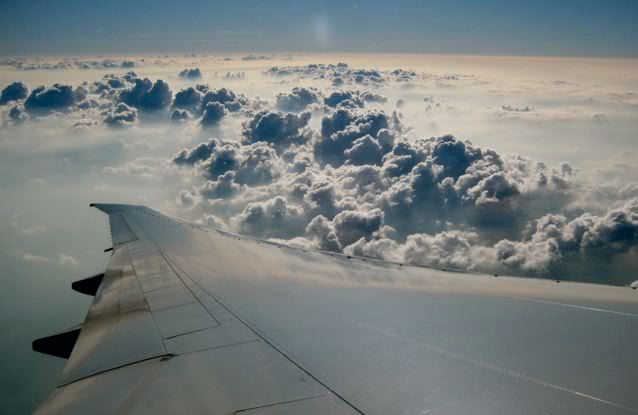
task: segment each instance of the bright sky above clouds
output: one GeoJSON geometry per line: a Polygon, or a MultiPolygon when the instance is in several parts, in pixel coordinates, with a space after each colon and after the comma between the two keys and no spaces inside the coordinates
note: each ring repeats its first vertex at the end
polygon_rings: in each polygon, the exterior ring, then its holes
{"type": "Polygon", "coordinates": [[[0,54],[30,54],[182,52],[248,51],[437,53],[592,56],[637,56],[638,3],[631,0],[596,1],[592,0],[541,1],[503,0],[469,1],[398,0],[347,1],[329,0],[308,2],[288,0],[269,1],[257,0],[231,2],[151,0],[131,1],[91,1],[3,0],[0,18],[0,54]]]}

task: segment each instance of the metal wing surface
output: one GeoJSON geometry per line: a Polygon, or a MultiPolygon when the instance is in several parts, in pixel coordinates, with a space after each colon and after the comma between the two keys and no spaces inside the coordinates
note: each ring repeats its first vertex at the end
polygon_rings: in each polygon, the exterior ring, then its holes
{"type": "Polygon", "coordinates": [[[104,274],[74,284],[74,288],[96,296],[81,328],[38,343],[38,348],[57,348],[58,356],[71,353],[57,388],[36,412],[40,414],[131,413],[291,414],[625,414],[638,413],[638,292],[629,288],[455,272],[298,249],[193,225],[142,206],[95,204],[109,216],[114,251],[104,274]]]}

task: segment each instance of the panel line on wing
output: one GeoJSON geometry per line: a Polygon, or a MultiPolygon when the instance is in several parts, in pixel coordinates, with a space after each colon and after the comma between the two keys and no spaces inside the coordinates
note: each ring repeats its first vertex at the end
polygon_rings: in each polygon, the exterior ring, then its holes
{"type": "Polygon", "coordinates": [[[638,317],[638,314],[617,311],[592,307],[578,305],[566,303],[552,301],[529,297],[517,296],[512,296],[512,298],[528,301],[531,301],[543,303],[567,307],[579,309],[590,311],[608,313],[625,316],[634,317],[638,317]]]}
{"type": "Polygon", "coordinates": [[[620,409],[636,413],[638,413],[638,409],[625,406],[621,404],[603,399],[596,396],[590,395],[536,378],[508,369],[500,367],[491,363],[478,360],[450,351],[434,345],[415,340],[409,337],[401,335],[361,322],[351,320],[351,322],[359,327],[367,329],[391,337],[407,342],[419,345],[437,353],[452,359],[468,363],[474,366],[492,371],[500,374],[527,381],[541,386],[550,388],[604,404],[620,409]]]}
{"type": "MultiPolygon", "coordinates": [[[[214,299],[225,309],[268,345],[299,369],[340,399],[358,413],[363,415],[364,413],[353,404],[346,399],[298,363],[267,338],[254,328],[222,302],[220,299],[200,285],[197,281],[189,277],[192,282],[214,299]]],[[[177,263],[170,261],[165,252],[161,249],[159,249],[160,254],[165,258],[167,262],[171,263],[185,275],[189,276],[177,263]]]]}
{"type": "Polygon", "coordinates": [[[82,377],[73,380],[66,383],[63,383],[57,386],[58,389],[69,385],[92,377],[97,376],[113,371],[145,362],[157,359],[160,360],[168,357],[172,357],[174,355],[169,353],[168,354],[158,355],[151,357],[124,364],[110,368],[82,377]]]}
{"type": "Polygon", "coordinates": [[[212,350],[224,349],[225,348],[233,347],[246,344],[255,343],[262,343],[264,342],[260,339],[253,339],[255,340],[250,340],[232,343],[216,346],[203,348],[201,349],[193,350],[186,352],[179,353],[180,356],[212,350]]]}
{"type": "Polygon", "coordinates": [[[235,415],[250,411],[253,411],[257,409],[267,408],[297,402],[301,402],[324,397],[326,396],[330,396],[330,393],[327,393],[298,399],[279,402],[247,408],[240,409],[234,412],[235,415]]]}
{"type": "MultiPolygon", "coordinates": [[[[180,283],[176,284],[169,284],[157,290],[144,291],[144,295],[165,347],[169,349],[165,340],[211,328],[221,324],[206,307],[192,290],[183,280],[179,274],[162,254],[157,245],[140,225],[132,217],[128,220],[135,228],[139,228],[139,232],[145,236],[148,244],[154,246],[153,250],[149,251],[150,255],[156,254],[180,283]],[[183,295],[179,298],[175,298],[174,291],[180,287],[183,289],[183,295]]],[[[146,278],[151,278],[152,274],[147,274],[146,278]]],[[[134,264],[135,271],[137,275],[137,268],[134,264]]],[[[146,285],[140,281],[141,286],[146,285]]]]}

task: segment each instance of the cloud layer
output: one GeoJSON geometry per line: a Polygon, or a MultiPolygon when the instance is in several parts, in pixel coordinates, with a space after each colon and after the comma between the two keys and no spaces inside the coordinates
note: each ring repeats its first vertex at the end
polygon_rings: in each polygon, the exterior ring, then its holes
{"type": "MultiPolygon", "coordinates": [[[[425,124],[437,131],[435,117],[464,114],[463,103],[414,92],[425,85],[452,90],[462,83],[476,82],[476,76],[420,73],[407,69],[383,70],[355,68],[342,63],[271,67],[263,71],[264,80],[274,86],[269,101],[245,92],[246,82],[222,76],[215,81],[244,83],[226,85],[198,83],[203,74],[199,67],[171,72],[173,89],[165,79],[150,79],[133,72],[106,75],[97,81],[74,86],[61,83],[30,87],[18,81],[5,86],[0,96],[0,110],[5,128],[31,128],[57,120],[69,120],[73,130],[106,131],[131,137],[147,130],[170,138],[160,144],[148,139],[127,139],[123,151],[132,153],[119,165],[107,165],[101,170],[106,177],[171,183],[172,196],[165,205],[204,224],[309,248],[380,258],[421,265],[524,275],[571,275],[589,266],[593,274],[618,263],[635,264],[638,251],[638,185],[631,180],[602,184],[568,162],[548,163],[513,152],[503,152],[448,134],[415,134],[414,125],[425,124]]],[[[511,122],[533,120],[551,110],[518,103],[505,102],[482,110],[482,114],[511,122]]],[[[632,172],[631,166],[616,164],[614,168],[632,172]]],[[[597,169],[599,177],[608,170],[597,169]]]]}
{"type": "Polygon", "coordinates": [[[402,125],[397,118],[376,110],[354,110],[339,108],[322,115],[320,130],[289,128],[286,120],[298,122],[295,115],[264,111],[246,123],[243,143],[213,140],[179,153],[173,159],[174,164],[191,168],[207,181],[191,190],[201,207],[213,207],[220,220],[238,231],[266,238],[283,239],[302,247],[330,250],[424,265],[529,275],[551,274],[568,260],[597,261],[634,252],[638,246],[638,199],[631,199],[599,216],[589,213],[579,213],[574,207],[584,186],[573,177],[573,169],[567,162],[554,167],[519,155],[503,155],[491,149],[478,147],[449,135],[408,141],[401,136],[402,125]],[[254,128],[266,117],[269,128],[261,134],[254,128]]]}

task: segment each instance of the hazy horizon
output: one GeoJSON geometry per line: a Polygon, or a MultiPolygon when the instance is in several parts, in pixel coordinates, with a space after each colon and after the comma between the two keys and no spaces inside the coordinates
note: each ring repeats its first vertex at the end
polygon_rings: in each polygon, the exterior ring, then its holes
{"type": "Polygon", "coordinates": [[[358,52],[466,53],[509,55],[610,56],[637,57],[638,53],[636,42],[638,9],[636,2],[621,0],[606,2],[570,0],[558,3],[546,0],[535,2],[492,0],[478,3],[469,1],[440,2],[407,0],[390,3],[376,0],[369,2],[327,0],[309,3],[301,3],[287,0],[275,2],[253,1],[237,3],[214,3],[198,0],[178,4],[167,0],[130,2],[118,0],[105,4],[70,1],[51,3],[42,0],[33,2],[5,1],[0,23],[0,55],[56,53],[68,54],[139,53],[155,52],[216,53],[233,50],[251,52],[259,51],[358,52]]]}

